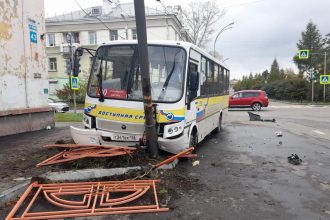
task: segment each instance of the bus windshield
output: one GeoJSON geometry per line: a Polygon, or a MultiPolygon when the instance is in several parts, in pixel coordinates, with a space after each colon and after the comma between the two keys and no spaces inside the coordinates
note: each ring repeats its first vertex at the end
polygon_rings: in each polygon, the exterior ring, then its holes
{"type": "MultiPolygon", "coordinates": [[[[99,48],[96,53],[91,72],[88,88],[88,95],[91,97],[100,97],[100,92],[102,89],[104,99],[110,98],[134,100],[143,100],[142,89],[141,74],[139,69],[138,60],[138,52],[137,45],[115,45],[113,46],[104,46],[99,48]]],[[[173,102],[177,101],[182,97],[184,81],[184,76],[186,55],[185,50],[179,47],[161,46],[148,46],[151,88],[151,92],[153,101],[168,102],[173,102]]]]}

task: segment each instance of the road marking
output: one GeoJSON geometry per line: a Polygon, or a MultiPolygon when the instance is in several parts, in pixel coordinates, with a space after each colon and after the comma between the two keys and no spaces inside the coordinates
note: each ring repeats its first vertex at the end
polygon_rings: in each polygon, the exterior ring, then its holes
{"type": "Polygon", "coordinates": [[[318,134],[325,135],[325,133],[318,130],[313,130],[314,132],[318,134]]]}

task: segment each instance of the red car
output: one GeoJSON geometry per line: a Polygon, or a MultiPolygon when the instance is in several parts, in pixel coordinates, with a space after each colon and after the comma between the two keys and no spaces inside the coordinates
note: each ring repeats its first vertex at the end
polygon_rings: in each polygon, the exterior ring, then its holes
{"type": "Polygon", "coordinates": [[[243,108],[250,107],[255,111],[259,111],[263,107],[267,107],[269,103],[269,101],[267,95],[264,91],[260,90],[242,90],[244,91],[239,91],[234,93],[229,99],[229,107],[232,108],[243,108]]]}

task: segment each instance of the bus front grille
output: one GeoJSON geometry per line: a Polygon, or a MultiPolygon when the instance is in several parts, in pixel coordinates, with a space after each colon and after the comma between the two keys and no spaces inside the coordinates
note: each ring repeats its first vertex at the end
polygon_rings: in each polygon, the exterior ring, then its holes
{"type": "Polygon", "coordinates": [[[97,118],[96,121],[96,127],[101,130],[119,133],[138,134],[143,134],[145,129],[144,124],[135,123],[123,122],[113,121],[97,118]]]}

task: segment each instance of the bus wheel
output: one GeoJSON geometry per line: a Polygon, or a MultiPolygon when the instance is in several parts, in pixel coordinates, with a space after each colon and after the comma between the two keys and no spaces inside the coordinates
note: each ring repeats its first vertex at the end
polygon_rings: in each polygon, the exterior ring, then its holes
{"type": "Polygon", "coordinates": [[[218,121],[218,126],[211,132],[214,134],[220,133],[222,130],[222,115],[221,113],[218,121]]]}
{"type": "Polygon", "coordinates": [[[195,149],[196,150],[198,142],[197,130],[196,132],[195,130],[193,131],[192,132],[190,136],[189,143],[189,147],[194,147],[195,149]]]}

